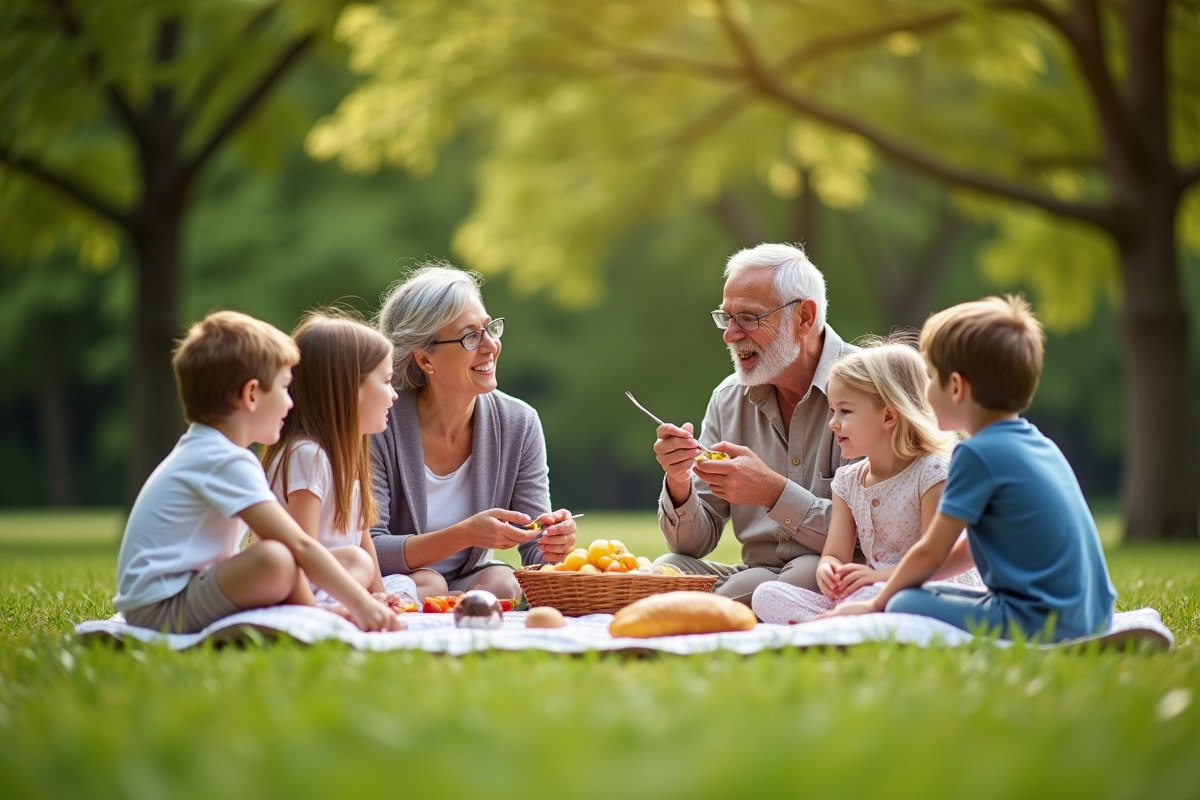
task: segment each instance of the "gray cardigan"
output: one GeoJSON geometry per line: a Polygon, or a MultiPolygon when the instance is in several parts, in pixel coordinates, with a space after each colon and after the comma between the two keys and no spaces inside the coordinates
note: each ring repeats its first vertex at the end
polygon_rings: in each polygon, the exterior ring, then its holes
{"type": "MultiPolygon", "coordinates": [[[[503,508],[525,513],[532,517],[551,511],[544,437],[537,411],[522,401],[496,390],[476,398],[472,446],[473,468],[472,515],[491,508],[503,508]]],[[[414,392],[401,391],[391,410],[386,430],[372,436],[373,488],[380,520],[370,529],[383,575],[411,573],[403,551],[407,537],[428,532],[423,449],[414,392]]],[[[518,546],[523,564],[541,563],[542,555],[535,539],[518,546]]],[[[475,569],[488,561],[490,550],[472,546],[464,571],[475,569]]]]}

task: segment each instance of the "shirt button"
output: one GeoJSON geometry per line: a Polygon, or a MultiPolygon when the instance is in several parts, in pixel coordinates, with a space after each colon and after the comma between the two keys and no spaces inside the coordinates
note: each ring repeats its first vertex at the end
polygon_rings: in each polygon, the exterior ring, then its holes
{"type": "Polygon", "coordinates": [[[686,517],[687,513],[687,512],[682,511],[678,513],[679,518],[680,517],[686,517]]]}
{"type": "Polygon", "coordinates": [[[878,507],[880,504],[880,500],[878,499],[873,499],[871,503],[872,507],[878,507]]]}
{"type": "Polygon", "coordinates": [[[795,466],[797,466],[800,464],[800,460],[797,458],[793,458],[791,463],[795,466]]]}
{"type": "Polygon", "coordinates": [[[791,519],[789,518],[785,518],[784,523],[790,525],[791,523],[791,519]]]}
{"type": "Polygon", "coordinates": [[[790,535],[785,534],[781,539],[782,544],[783,543],[788,543],[791,539],[790,535]]]}

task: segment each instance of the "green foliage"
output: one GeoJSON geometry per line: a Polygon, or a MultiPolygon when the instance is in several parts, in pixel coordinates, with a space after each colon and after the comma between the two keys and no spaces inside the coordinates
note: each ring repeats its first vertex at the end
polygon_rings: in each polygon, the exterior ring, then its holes
{"type": "Polygon", "coordinates": [[[1185,798],[1194,796],[1200,735],[1200,552],[1194,547],[1117,550],[1108,554],[1121,609],[1154,605],[1178,638],[1175,652],[1042,652],[977,645],[952,651],[872,645],[837,651],[638,658],[499,653],[453,658],[406,652],[360,653],[330,643],[305,648],[287,641],[179,653],[135,644],[123,649],[80,641],[69,634],[76,621],[110,615],[116,553],[112,545],[29,546],[0,541],[0,794],[16,797],[119,796],[157,798],[372,796],[398,792],[419,796],[576,797],[785,794],[801,786],[809,797],[902,796],[954,794],[960,786],[983,798],[1068,796],[1185,798]]]}
{"type": "MultiPolygon", "coordinates": [[[[137,148],[163,146],[159,139],[175,131],[149,130],[153,123],[144,111],[158,103],[167,106],[171,125],[183,132],[183,149],[174,169],[189,170],[188,158],[199,156],[214,142],[244,96],[290,42],[331,26],[341,4],[327,0],[227,0],[197,4],[170,0],[115,0],[47,3],[40,0],[14,0],[0,5],[0,167],[0,256],[15,263],[43,260],[61,248],[74,255],[83,266],[100,271],[115,265],[121,245],[120,216],[130,210],[146,190],[145,181],[170,180],[173,176],[143,174],[146,153],[137,148]],[[174,43],[168,43],[168,22],[176,24],[174,43]]],[[[238,147],[254,161],[269,161],[281,128],[297,136],[309,120],[283,107],[276,113],[259,114],[239,130],[238,147]]]]}
{"type": "MultiPolygon", "coordinates": [[[[477,135],[484,149],[476,207],[457,232],[454,252],[487,275],[510,271],[525,291],[546,291],[568,306],[596,302],[603,290],[599,266],[625,230],[672,215],[686,204],[708,204],[749,177],[785,199],[802,192],[801,171],[809,172],[811,189],[830,208],[853,209],[863,204],[876,160],[872,144],[761,93],[743,68],[737,42],[725,32],[721,2],[540,1],[478,0],[449,4],[426,0],[351,7],[342,17],[336,34],[351,50],[351,67],[368,78],[308,136],[309,153],[367,173],[390,163],[419,173],[430,170],[440,148],[460,130],[477,135]]],[[[767,78],[835,117],[856,119],[888,140],[907,142],[971,174],[1002,178],[1064,201],[1105,199],[1112,189],[1101,161],[1096,113],[1076,64],[1057,32],[1033,14],[1009,13],[966,0],[777,3],[764,1],[728,4],[732,23],[742,28],[767,78]]],[[[977,218],[996,227],[996,241],[980,253],[980,267],[991,280],[1030,287],[1049,326],[1065,332],[1087,323],[1098,299],[1116,295],[1113,249],[1096,230],[992,199],[986,205],[966,198],[977,218]]],[[[1194,13],[1174,2],[1168,33],[1173,142],[1182,164],[1200,157],[1200,117],[1190,76],[1200,35],[1194,13]]],[[[1194,202],[1181,211],[1181,241],[1200,252],[1192,229],[1200,225],[1194,202]]],[[[1124,35],[1114,9],[1108,64],[1120,74],[1124,35]]]]}

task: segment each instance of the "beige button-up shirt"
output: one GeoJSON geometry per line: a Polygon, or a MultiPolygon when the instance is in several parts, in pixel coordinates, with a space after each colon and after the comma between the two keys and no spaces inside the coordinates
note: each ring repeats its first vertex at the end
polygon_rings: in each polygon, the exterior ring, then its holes
{"type": "Polygon", "coordinates": [[[822,352],[810,388],[793,413],[790,425],[785,428],[773,385],[747,387],[737,383],[735,374],[728,377],[713,391],[698,440],[707,447],[723,440],[750,448],[773,470],[789,479],[777,503],[770,509],[757,505],[733,505],[713,494],[707,483],[693,474],[693,491],[681,507],[675,508],[664,484],[659,503],[659,524],[671,551],[701,559],[716,548],[726,522],[732,518],[734,534],[742,546],[743,563],[751,567],[767,567],[778,571],[789,561],[804,554],[822,553],[826,538],[831,506],[831,482],[837,469],[846,463],[829,425],[829,405],[826,391],[831,367],[840,356],[858,349],[844,341],[826,324],[822,352]]]}

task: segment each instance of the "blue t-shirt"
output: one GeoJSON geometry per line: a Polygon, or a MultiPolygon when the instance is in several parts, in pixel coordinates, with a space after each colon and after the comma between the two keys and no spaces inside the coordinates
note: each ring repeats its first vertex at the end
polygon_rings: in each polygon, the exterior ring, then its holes
{"type": "Polygon", "coordinates": [[[1041,631],[1052,613],[1056,616],[1054,639],[1074,638],[1105,630],[1110,626],[1116,592],[1109,578],[1099,536],[1072,469],[1057,446],[1024,418],[994,423],[955,447],[938,512],[966,521],[970,549],[986,587],[1001,599],[1009,622],[1031,636],[1041,631]]]}

